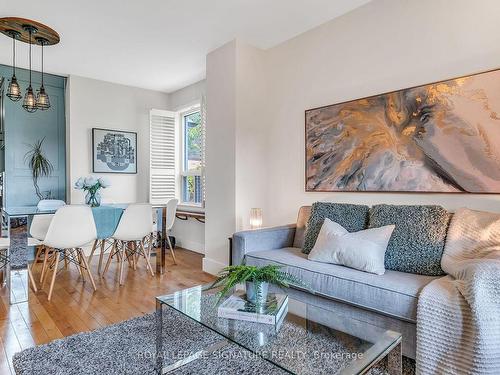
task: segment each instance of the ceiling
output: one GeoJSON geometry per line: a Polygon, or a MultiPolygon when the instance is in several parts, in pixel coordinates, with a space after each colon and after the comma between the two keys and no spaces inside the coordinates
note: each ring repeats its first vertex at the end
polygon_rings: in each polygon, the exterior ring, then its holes
{"type": "MultiPolygon", "coordinates": [[[[205,54],[235,38],[239,38],[257,47],[267,49],[316,26],[350,11],[368,2],[369,0],[129,0],[97,0],[75,1],[61,0],[29,1],[16,1],[0,0],[0,17],[13,16],[28,18],[44,23],[58,31],[61,37],[61,43],[45,49],[45,71],[65,75],[71,74],[133,86],[167,92],[171,92],[205,78],[205,54]]],[[[0,35],[0,63],[11,64],[12,54],[12,45],[9,39],[0,35]]],[[[19,43],[17,65],[27,67],[27,45],[19,43]]],[[[34,69],[39,69],[39,47],[34,53],[34,69]]]]}

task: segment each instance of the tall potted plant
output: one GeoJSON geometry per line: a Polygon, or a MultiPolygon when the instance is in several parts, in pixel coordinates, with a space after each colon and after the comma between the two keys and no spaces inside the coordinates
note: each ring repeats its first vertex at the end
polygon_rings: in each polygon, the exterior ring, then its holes
{"type": "Polygon", "coordinates": [[[41,201],[43,198],[38,185],[38,179],[41,177],[48,177],[53,173],[54,168],[49,159],[45,155],[43,151],[42,147],[45,137],[38,140],[33,144],[29,145],[29,149],[25,155],[25,161],[28,165],[31,170],[33,183],[35,190],[36,194],[41,201]]]}

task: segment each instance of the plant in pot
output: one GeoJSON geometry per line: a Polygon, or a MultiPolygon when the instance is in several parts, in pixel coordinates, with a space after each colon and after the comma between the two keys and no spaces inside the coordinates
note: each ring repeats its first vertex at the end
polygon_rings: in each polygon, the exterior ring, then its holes
{"type": "Polygon", "coordinates": [[[49,159],[45,155],[42,147],[45,137],[28,146],[29,148],[25,155],[25,161],[28,165],[31,170],[32,178],[36,194],[41,201],[44,198],[41,193],[38,184],[38,179],[41,177],[48,177],[53,173],[54,168],[49,159]]]}
{"type": "Polygon", "coordinates": [[[307,287],[301,280],[288,273],[281,271],[282,266],[274,265],[267,265],[262,267],[252,266],[243,264],[239,265],[226,267],[218,274],[218,278],[211,286],[211,288],[222,288],[218,293],[219,298],[218,303],[225,296],[230,293],[237,284],[246,284],[246,295],[247,301],[256,306],[262,306],[266,304],[268,292],[269,284],[272,284],[282,288],[288,287],[292,284],[298,286],[307,287]]]}

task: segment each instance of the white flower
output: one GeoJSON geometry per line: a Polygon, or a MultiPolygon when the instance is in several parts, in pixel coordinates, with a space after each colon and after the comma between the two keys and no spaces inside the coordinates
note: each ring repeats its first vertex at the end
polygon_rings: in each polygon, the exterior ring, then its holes
{"type": "Polygon", "coordinates": [[[93,176],[86,176],[84,180],[84,187],[89,187],[89,188],[93,186],[97,183],[97,179],[93,176]]]}
{"type": "Polygon", "coordinates": [[[83,189],[84,185],[84,181],[83,177],[80,177],[75,183],[74,187],[79,190],[83,189]]]}
{"type": "Polygon", "coordinates": [[[103,177],[99,177],[98,180],[99,183],[102,188],[106,188],[110,186],[110,183],[107,178],[103,177]]]}

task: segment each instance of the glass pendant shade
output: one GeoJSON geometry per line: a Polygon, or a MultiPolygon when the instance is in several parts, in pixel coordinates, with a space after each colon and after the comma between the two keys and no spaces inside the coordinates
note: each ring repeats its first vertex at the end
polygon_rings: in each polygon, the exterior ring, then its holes
{"type": "Polygon", "coordinates": [[[42,79],[41,86],[38,92],[36,100],[37,102],[37,108],[42,111],[47,110],[50,108],[50,100],[48,95],[45,90],[44,85],[44,50],[44,46],[47,42],[45,39],[41,38],[37,38],[37,42],[41,45],[41,64],[42,70],[41,68],[42,79]]]}
{"type": "Polygon", "coordinates": [[[31,113],[35,112],[38,108],[37,107],[36,98],[33,91],[32,86],[32,72],[31,68],[32,56],[31,52],[32,38],[32,34],[35,28],[26,25],[26,29],[29,33],[29,86],[25,94],[23,103],[22,107],[28,112],[31,113]]]}
{"type": "Polygon", "coordinates": [[[16,102],[20,100],[22,98],[21,91],[20,87],[17,81],[17,79],[15,75],[13,75],[8,86],[6,96],[9,97],[12,101],[16,102]]]}
{"type": "Polygon", "coordinates": [[[44,86],[42,85],[39,90],[38,95],[37,93],[36,104],[38,109],[43,111],[44,110],[48,110],[50,107],[50,102],[49,97],[45,90],[44,86]]]}
{"type": "Polygon", "coordinates": [[[30,85],[26,91],[23,104],[22,106],[26,111],[31,113],[35,112],[38,108],[37,107],[36,98],[33,92],[32,86],[30,85]]]}

